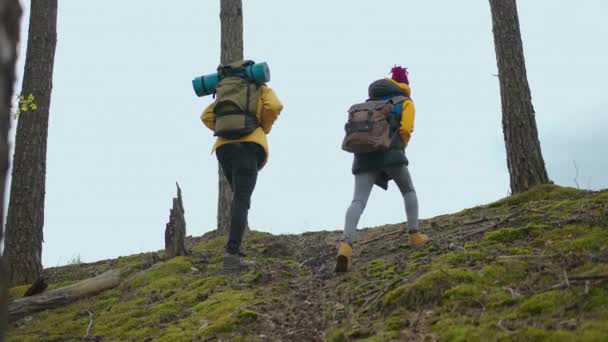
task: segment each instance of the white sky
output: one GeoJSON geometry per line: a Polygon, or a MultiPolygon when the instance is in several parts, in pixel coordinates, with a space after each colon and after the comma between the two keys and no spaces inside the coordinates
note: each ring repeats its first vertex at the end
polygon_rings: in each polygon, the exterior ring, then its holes
{"type": "MultiPolygon", "coordinates": [[[[436,216],[492,201],[507,195],[509,186],[501,124],[500,100],[488,2],[420,1],[244,1],[245,57],[270,63],[272,78],[270,84],[286,106],[269,137],[271,154],[268,166],[261,172],[250,212],[251,227],[278,234],[340,228],[352,195],[351,156],[340,149],[346,110],[352,103],[364,100],[369,82],[387,75],[394,63],[409,67],[413,98],[417,108],[416,129],[408,150],[410,167],[419,198],[422,217],[436,216]]],[[[58,37],[50,118],[43,263],[46,267],[63,264],[78,254],[86,262],[164,248],[164,228],[178,180],[183,190],[188,235],[198,235],[215,228],[217,195],[217,161],[210,151],[214,137],[199,121],[200,112],[212,98],[197,98],[190,87],[193,76],[213,72],[219,61],[219,1],[183,1],[177,2],[64,0],[59,2],[58,37]]],[[[608,33],[608,3],[602,0],[564,1],[519,1],[519,13],[528,72],[544,156],[551,179],[561,185],[574,186],[574,160],[579,167],[578,182],[582,188],[608,188],[608,161],[606,156],[608,51],[604,42],[608,33]]],[[[397,188],[393,184],[387,193],[376,187],[361,221],[360,227],[405,221],[404,212],[397,188]]],[[[26,3],[22,30],[25,42],[29,14],[26,3]]],[[[22,75],[26,47],[24,41],[18,71],[22,75]]]]}

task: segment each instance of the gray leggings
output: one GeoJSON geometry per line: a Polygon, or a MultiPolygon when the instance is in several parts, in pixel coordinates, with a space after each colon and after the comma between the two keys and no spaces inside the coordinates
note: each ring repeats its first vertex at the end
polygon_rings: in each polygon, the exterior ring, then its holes
{"type": "MultiPolygon", "coordinates": [[[[380,172],[368,172],[355,175],[355,186],[354,197],[351,204],[346,213],[343,240],[352,244],[353,238],[361,215],[366,205],[377,176],[380,172]]],[[[406,164],[401,166],[387,168],[383,170],[394,180],[403,196],[407,221],[407,228],[409,232],[418,230],[418,203],[416,193],[406,164]]]]}

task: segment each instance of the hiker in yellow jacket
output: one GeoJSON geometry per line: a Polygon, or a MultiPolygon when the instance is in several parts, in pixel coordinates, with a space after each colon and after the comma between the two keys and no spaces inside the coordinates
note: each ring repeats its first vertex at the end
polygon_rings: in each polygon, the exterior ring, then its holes
{"type": "Polygon", "coordinates": [[[240,247],[242,238],[247,226],[247,219],[252,194],[256,183],[258,172],[266,164],[269,154],[268,144],[266,135],[270,133],[272,126],[282,110],[283,106],[273,90],[264,84],[255,84],[251,82],[244,82],[235,77],[230,77],[218,84],[217,96],[216,101],[207,107],[201,115],[201,119],[205,126],[219,135],[213,147],[220,165],[233,191],[229,236],[226,244],[223,265],[225,272],[238,272],[254,265],[253,261],[241,259],[240,247]],[[245,117],[249,129],[245,128],[244,133],[235,135],[219,133],[219,125],[225,128],[238,121],[242,122],[245,117]],[[236,102],[244,102],[240,108],[245,108],[244,112],[240,113],[230,106],[236,102]],[[251,87],[245,92],[239,92],[242,86],[251,87]],[[247,98],[239,99],[240,93],[247,94],[247,98]]]}
{"type": "Polygon", "coordinates": [[[421,246],[429,242],[429,237],[419,231],[418,220],[418,200],[408,168],[408,160],[405,153],[405,149],[413,133],[415,113],[414,103],[410,97],[411,91],[408,76],[407,69],[396,66],[391,71],[393,77],[377,80],[369,85],[368,94],[370,101],[388,101],[393,104],[390,114],[390,146],[385,150],[361,153],[355,151],[352,169],[355,179],[355,189],[353,199],[346,213],[343,240],[339,248],[336,264],[336,272],[346,272],[351,268],[353,251],[352,246],[359,219],[365,207],[374,184],[387,189],[389,180],[393,180],[397,185],[404,201],[409,244],[413,246],[421,246]]]}

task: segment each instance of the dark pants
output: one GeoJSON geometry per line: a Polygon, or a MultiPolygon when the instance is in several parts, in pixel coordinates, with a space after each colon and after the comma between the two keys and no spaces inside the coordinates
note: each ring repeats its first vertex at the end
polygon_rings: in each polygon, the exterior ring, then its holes
{"type": "Polygon", "coordinates": [[[246,229],[248,220],[248,211],[250,207],[251,197],[256,183],[259,165],[263,160],[265,152],[258,144],[247,142],[242,143],[232,143],[221,146],[217,149],[216,154],[224,174],[228,181],[233,192],[230,216],[231,215],[229,235],[225,250],[231,254],[237,254],[239,251],[243,235],[246,229]]]}

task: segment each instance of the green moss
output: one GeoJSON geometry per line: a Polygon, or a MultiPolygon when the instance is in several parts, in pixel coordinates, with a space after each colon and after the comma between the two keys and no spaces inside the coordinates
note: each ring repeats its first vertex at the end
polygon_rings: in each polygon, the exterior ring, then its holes
{"type": "Polygon", "coordinates": [[[491,285],[508,285],[514,282],[524,279],[527,275],[527,270],[528,266],[526,262],[522,260],[512,259],[499,259],[497,262],[486,265],[478,272],[484,283],[491,285]]]}
{"type": "Polygon", "coordinates": [[[565,341],[594,341],[580,338],[583,336],[573,334],[569,332],[559,331],[555,331],[547,330],[536,328],[527,328],[522,331],[515,333],[512,339],[517,340],[535,342],[543,342],[548,341],[552,342],[565,341]]]}
{"type": "Polygon", "coordinates": [[[513,255],[529,255],[534,254],[535,249],[525,246],[527,247],[521,246],[515,246],[517,247],[513,247],[507,250],[508,254],[513,255]]]}
{"type": "Polygon", "coordinates": [[[475,332],[477,328],[473,326],[467,325],[459,325],[453,326],[446,327],[440,330],[440,336],[443,340],[455,342],[461,342],[472,341],[471,337],[475,332]]]}
{"type": "Polygon", "coordinates": [[[522,302],[517,308],[516,312],[518,317],[523,318],[540,315],[549,315],[557,313],[564,308],[567,304],[571,303],[573,296],[572,292],[558,291],[550,291],[542,293],[530,297],[522,301],[522,302]]]}
{"type": "Polygon", "coordinates": [[[525,217],[523,217],[527,223],[534,224],[542,224],[546,223],[547,219],[547,216],[544,214],[538,213],[535,213],[531,214],[526,214],[525,217]]]}
{"type": "Polygon", "coordinates": [[[603,205],[608,203],[608,191],[604,190],[605,191],[595,193],[591,196],[580,201],[584,204],[596,204],[603,205]]]}
{"type": "Polygon", "coordinates": [[[446,315],[434,325],[433,330],[438,333],[441,341],[456,341],[460,342],[477,341],[493,341],[500,340],[508,335],[501,331],[498,331],[492,322],[480,325],[474,325],[465,317],[453,317],[453,315],[446,315]]]}
{"type": "Polygon", "coordinates": [[[599,252],[602,248],[608,244],[608,229],[604,228],[585,225],[569,225],[557,231],[552,232],[546,236],[546,244],[555,248],[559,251],[563,253],[573,252],[578,253],[588,253],[599,252]]]}
{"type": "Polygon", "coordinates": [[[156,282],[160,279],[168,277],[173,277],[178,274],[188,272],[192,267],[191,261],[186,257],[177,257],[164,262],[164,263],[153,266],[153,269],[146,272],[142,275],[136,277],[129,282],[129,286],[136,288],[142,287],[151,283],[156,282]]]}
{"type": "Polygon", "coordinates": [[[239,309],[236,315],[237,321],[242,322],[240,323],[248,322],[252,322],[257,320],[259,315],[257,312],[251,310],[245,309],[239,309]]]}
{"type": "Polygon", "coordinates": [[[225,239],[224,236],[217,236],[212,238],[203,240],[196,244],[192,246],[192,253],[209,253],[215,255],[221,254],[225,243],[225,239]]]}
{"type": "Polygon", "coordinates": [[[120,302],[121,289],[116,288],[109,290],[107,290],[98,295],[92,308],[95,311],[107,310],[117,303],[121,303],[120,302]]]}
{"type": "Polygon", "coordinates": [[[436,250],[436,247],[433,245],[431,245],[427,247],[422,249],[415,250],[408,255],[409,258],[415,260],[413,259],[418,259],[424,257],[428,255],[432,252],[436,250]]]}
{"type": "Polygon", "coordinates": [[[600,309],[605,310],[608,314],[608,288],[604,287],[598,287],[590,290],[585,302],[585,310],[591,310],[600,309]]]}
{"type": "Polygon", "coordinates": [[[602,263],[591,262],[584,264],[576,268],[572,271],[572,274],[580,275],[603,274],[608,274],[608,263],[602,263]]]}
{"type": "Polygon", "coordinates": [[[146,256],[146,254],[136,254],[138,255],[133,255],[124,257],[120,257],[117,259],[113,261],[112,266],[114,268],[136,268],[141,265],[141,264],[146,256]]]}
{"type": "Polygon", "coordinates": [[[466,283],[474,281],[475,277],[474,273],[466,269],[460,268],[455,268],[446,270],[434,270],[424,274],[412,282],[401,286],[389,292],[384,298],[384,302],[386,306],[403,305],[407,307],[417,307],[430,305],[440,303],[443,296],[443,291],[461,283],[466,283]]]}
{"type": "Polygon", "coordinates": [[[568,199],[582,195],[584,192],[573,188],[561,187],[556,185],[546,184],[537,186],[526,192],[510,196],[488,205],[487,208],[492,208],[508,206],[515,206],[535,201],[548,200],[554,200],[568,199]]]}
{"type": "Polygon", "coordinates": [[[327,341],[330,342],[345,342],[347,341],[344,328],[335,328],[327,334],[327,341]]]}
{"type": "Polygon", "coordinates": [[[449,289],[444,293],[444,297],[449,300],[453,302],[458,302],[458,303],[473,307],[477,307],[484,306],[482,302],[485,302],[485,297],[487,297],[487,290],[482,286],[478,284],[460,284],[449,289]]]}
{"type": "Polygon", "coordinates": [[[386,332],[381,332],[380,334],[362,339],[357,339],[358,342],[381,342],[392,341],[396,341],[400,340],[400,335],[398,331],[384,331],[386,332]]]}
{"type": "Polygon", "coordinates": [[[429,266],[425,265],[424,265],[420,263],[410,263],[406,268],[404,272],[404,275],[408,275],[418,270],[422,270],[429,266]]]}
{"type": "Polygon", "coordinates": [[[207,277],[198,280],[192,283],[188,288],[191,289],[195,289],[199,292],[203,292],[215,289],[217,290],[220,289],[228,283],[230,279],[230,277],[226,275],[221,275],[217,276],[207,277]]]}
{"type": "Polygon", "coordinates": [[[409,318],[412,314],[410,312],[403,310],[398,310],[390,315],[385,321],[385,331],[398,331],[405,327],[409,326],[410,322],[409,323],[409,318]]]}
{"type": "Polygon", "coordinates": [[[381,259],[375,259],[370,262],[367,267],[366,272],[368,277],[374,279],[381,279],[388,278],[392,277],[395,273],[395,265],[391,265],[387,260],[381,259]]]}
{"type": "Polygon", "coordinates": [[[10,300],[15,299],[23,297],[24,295],[31,285],[30,284],[26,284],[26,285],[17,286],[9,289],[9,293],[8,296],[10,300]]]}
{"type": "Polygon", "coordinates": [[[214,294],[203,302],[193,307],[193,311],[203,319],[210,323],[200,331],[199,336],[211,336],[219,333],[223,333],[232,331],[239,320],[238,315],[246,305],[251,305],[254,297],[253,293],[249,291],[229,291],[214,294]]]}
{"type": "Polygon", "coordinates": [[[245,241],[248,245],[254,243],[263,243],[267,241],[265,240],[276,238],[280,236],[273,236],[271,233],[254,230],[249,230],[246,235],[245,237],[245,241]]]}
{"type": "Polygon", "coordinates": [[[435,259],[434,264],[437,265],[446,265],[453,266],[457,267],[468,266],[472,263],[485,261],[489,256],[488,254],[483,252],[477,251],[461,251],[459,252],[451,252],[443,255],[435,259]]]}
{"type": "Polygon", "coordinates": [[[539,225],[531,224],[526,226],[514,228],[505,228],[489,232],[485,234],[483,240],[489,242],[499,242],[504,243],[516,241],[525,239],[531,236],[539,236],[542,230],[549,228],[545,225],[539,225]]]}
{"type": "Polygon", "coordinates": [[[496,289],[488,295],[487,300],[487,306],[491,309],[496,309],[514,305],[518,302],[518,298],[513,298],[512,294],[506,290],[496,289]]]}
{"type": "Polygon", "coordinates": [[[154,281],[149,283],[149,284],[138,289],[138,294],[148,296],[157,294],[161,294],[163,292],[168,291],[175,288],[180,280],[177,276],[166,276],[166,277],[158,279],[154,281]]]}
{"type": "Polygon", "coordinates": [[[11,329],[11,339],[18,341],[27,340],[28,332],[38,332],[33,336],[44,336],[45,340],[65,340],[74,337],[77,339],[83,335],[89,322],[89,316],[82,305],[78,304],[75,304],[53,310],[52,314],[42,315],[45,319],[44,324],[36,319],[32,319],[30,330],[24,334],[20,332],[15,333],[15,329],[11,329]]]}
{"type": "Polygon", "coordinates": [[[608,318],[605,314],[604,316],[596,317],[595,316],[595,320],[588,321],[581,324],[577,332],[581,338],[581,340],[590,341],[605,341],[608,334],[608,318]]]}

